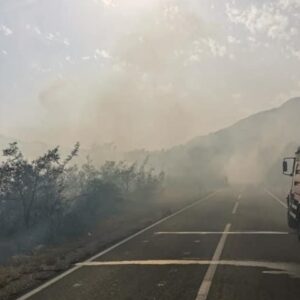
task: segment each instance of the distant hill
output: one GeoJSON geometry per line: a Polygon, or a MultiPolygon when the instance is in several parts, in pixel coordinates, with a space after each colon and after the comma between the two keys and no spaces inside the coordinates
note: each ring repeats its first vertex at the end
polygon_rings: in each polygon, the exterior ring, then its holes
{"type": "Polygon", "coordinates": [[[179,181],[186,181],[196,185],[214,186],[220,184],[228,182],[233,184],[240,183],[257,183],[267,181],[273,183],[279,182],[283,180],[281,174],[281,160],[284,155],[293,155],[297,146],[300,145],[300,98],[294,98],[277,108],[271,110],[260,112],[238,122],[232,126],[208,135],[195,138],[185,145],[181,145],[165,151],[156,152],[150,154],[150,161],[153,166],[161,168],[179,181]]]}

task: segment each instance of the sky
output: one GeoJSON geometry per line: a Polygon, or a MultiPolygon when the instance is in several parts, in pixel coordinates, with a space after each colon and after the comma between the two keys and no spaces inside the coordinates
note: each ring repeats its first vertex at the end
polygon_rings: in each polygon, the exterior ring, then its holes
{"type": "Polygon", "coordinates": [[[129,150],[137,148],[160,149],[187,142],[194,137],[216,131],[256,112],[278,106],[290,98],[300,95],[300,0],[276,0],[272,1],[254,0],[200,0],[0,0],[0,135],[31,141],[40,141],[53,144],[69,145],[79,140],[84,145],[100,144],[113,142],[121,149],[129,150]]]}

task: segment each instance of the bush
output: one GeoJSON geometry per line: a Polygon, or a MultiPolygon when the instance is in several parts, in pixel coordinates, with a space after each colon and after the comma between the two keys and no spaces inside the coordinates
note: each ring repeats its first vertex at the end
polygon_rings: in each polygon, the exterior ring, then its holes
{"type": "Polygon", "coordinates": [[[118,211],[118,207],[143,201],[151,202],[161,191],[164,178],[164,173],[156,175],[153,169],[146,169],[147,159],[139,168],[136,163],[130,164],[123,161],[119,162],[108,161],[100,168],[95,168],[89,158],[85,164],[80,167],[75,165],[70,166],[72,160],[79,152],[79,142],[75,145],[69,156],[63,160],[60,155],[58,146],[32,162],[26,160],[18,147],[17,143],[12,143],[3,152],[3,161],[0,166],[0,236],[7,237],[28,236],[34,243],[59,241],[66,237],[79,235],[95,227],[96,223],[108,216],[110,216],[118,211]]]}

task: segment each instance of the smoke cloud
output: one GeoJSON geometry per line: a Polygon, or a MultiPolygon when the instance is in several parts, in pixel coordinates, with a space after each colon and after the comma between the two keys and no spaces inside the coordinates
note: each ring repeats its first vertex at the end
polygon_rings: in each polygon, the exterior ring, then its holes
{"type": "Polygon", "coordinates": [[[123,150],[140,148],[155,149],[168,148],[177,144],[183,144],[196,136],[205,134],[227,126],[254,112],[278,105],[299,92],[299,83],[297,79],[299,74],[298,61],[282,48],[287,43],[266,37],[262,40],[245,31],[244,24],[237,23],[233,17],[234,8],[212,1],[181,1],[177,0],[159,1],[78,1],[72,2],[55,0],[50,3],[43,1],[27,1],[25,6],[19,6],[13,3],[5,4],[4,11],[7,16],[14,14],[13,22],[3,24],[13,32],[0,46],[6,51],[5,60],[1,57],[3,65],[0,75],[3,86],[0,116],[1,133],[10,136],[26,140],[37,140],[48,143],[69,145],[80,139],[85,146],[114,142],[123,150]],[[15,56],[15,64],[11,63],[15,56]]]}

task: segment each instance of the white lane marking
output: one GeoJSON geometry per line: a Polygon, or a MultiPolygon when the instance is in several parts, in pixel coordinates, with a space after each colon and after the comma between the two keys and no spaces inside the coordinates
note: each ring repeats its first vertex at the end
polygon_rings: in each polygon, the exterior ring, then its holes
{"type": "Polygon", "coordinates": [[[232,213],[232,214],[236,214],[237,210],[239,206],[239,202],[236,202],[233,208],[232,213]]]}
{"type": "Polygon", "coordinates": [[[287,273],[284,271],[264,271],[261,273],[265,274],[278,275],[283,275],[287,273]]]}
{"type": "MultiPolygon", "coordinates": [[[[126,238],[122,240],[114,245],[99,253],[84,262],[90,262],[93,260],[98,258],[131,240],[145,232],[162,223],[173,217],[174,217],[189,209],[194,207],[200,203],[213,197],[217,192],[214,192],[210,194],[191,204],[186,206],[174,213],[166,217],[165,217],[149,226],[126,238]]],[[[34,295],[48,287],[72,273],[77,270],[82,266],[79,265],[75,265],[77,266],[73,267],[65,272],[54,278],[48,281],[42,285],[20,297],[16,299],[18,300],[24,300],[28,299],[34,295]]]]}
{"type": "Polygon", "coordinates": [[[111,251],[116,248],[125,243],[131,240],[145,232],[162,223],[168,220],[169,219],[174,217],[180,214],[189,209],[194,207],[200,203],[213,197],[217,192],[214,192],[201,199],[200,200],[189,205],[172,214],[168,216],[141,230],[125,239],[105,250],[87,260],[87,261],[91,261],[96,259],[111,251]]]}
{"type": "Polygon", "coordinates": [[[207,232],[190,231],[188,232],[155,232],[155,235],[285,235],[289,234],[289,232],[275,231],[238,231],[218,232],[211,232],[207,231],[207,232]]]}
{"type": "Polygon", "coordinates": [[[156,285],[159,287],[163,287],[168,283],[165,281],[163,281],[159,283],[156,285]]]}
{"type": "Polygon", "coordinates": [[[51,280],[47,281],[46,283],[39,287],[18,298],[18,300],[24,300],[29,298],[37,293],[42,290],[50,286],[56,282],[60,280],[70,274],[79,269],[81,267],[76,265],[76,266],[72,268],[67,271],[56,277],[51,280]]]}
{"type": "Polygon", "coordinates": [[[297,219],[297,215],[291,211],[289,211],[289,214],[295,219],[297,219]]]}
{"type": "Polygon", "coordinates": [[[200,260],[194,259],[188,260],[146,260],[124,261],[96,261],[77,264],[83,267],[90,267],[113,266],[133,266],[137,265],[144,266],[166,266],[170,265],[174,266],[189,265],[209,265],[209,266],[213,265],[217,267],[219,265],[237,267],[249,267],[270,269],[275,271],[281,270],[290,275],[296,277],[300,278],[300,264],[281,262],[259,261],[250,261],[228,260],[218,260],[214,261],[206,260],[200,260]]]}
{"type": "Polygon", "coordinates": [[[297,205],[293,204],[291,205],[294,210],[297,210],[297,205]]]}
{"type": "Polygon", "coordinates": [[[97,266],[120,266],[125,265],[123,266],[130,265],[212,265],[231,265],[236,266],[257,267],[266,267],[270,268],[281,269],[282,267],[287,265],[297,267],[298,267],[300,271],[300,264],[294,263],[279,262],[263,261],[258,261],[236,260],[212,260],[190,259],[184,259],[178,260],[169,259],[165,260],[141,260],[107,261],[96,261],[79,263],[76,265],[90,267],[97,266]]]}
{"type": "Polygon", "coordinates": [[[267,194],[268,194],[275,200],[284,207],[287,208],[287,204],[280,199],[271,192],[265,188],[266,189],[264,189],[267,194]]]}
{"type": "MultiPolygon", "coordinates": [[[[217,264],[212,264],[212,262],[209,266],[198,292],[196,299],[197,300],[206,300],[215,274],[217,269],[217,264]]],[[[223,251],[225,244],[226,240],[228,236],[226,233],[230,231],[231,225],[232,224],[227,224],[225,228],[214,254],[212,260],[213,262],[218,261],[219,261],[223,251]]]]}

